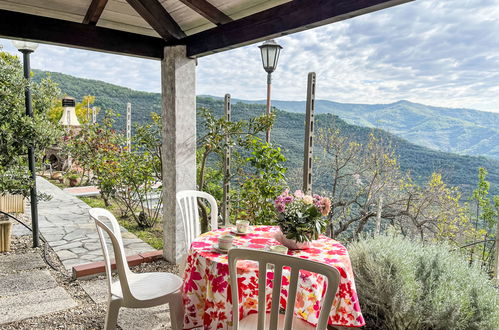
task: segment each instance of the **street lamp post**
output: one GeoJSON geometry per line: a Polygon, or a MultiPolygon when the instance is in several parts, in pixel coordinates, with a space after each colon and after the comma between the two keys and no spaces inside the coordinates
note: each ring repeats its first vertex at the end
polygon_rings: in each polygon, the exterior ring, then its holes
{"type": "MultiPolygon", "coordinates": [[[[37,204],[36,175],[34,151],[34,146],[30,145],[28,148],[28,162],[33,182],[30,192],[31,216],[32,220],[33,240],[33,247],[39,247],[38,211],[37,204]]],[[[25,99],[26,115],[33,118],[33,112],[31,99],[30,78],[30,54],[35,51],[39,44],[23,41],[13,41],[13,45],[23,54],[23,60],[24,76],[28,82],[25,92],[25,99]]]]}
{"type": "MultiPolygon", "coordinates": [[[[272,72],[276,69],[279,57],[280,52],[282,47],[273,40],[268,40],[259,46],[261,53],[262,61],[264,70],[267,72],[267,95],[266,112],[268,116],[270,114],[271,104],[271,76],[272,72]]],[[[266,142],[269,143],[270,141],[270,126],[266,133],[266,142]]]]}

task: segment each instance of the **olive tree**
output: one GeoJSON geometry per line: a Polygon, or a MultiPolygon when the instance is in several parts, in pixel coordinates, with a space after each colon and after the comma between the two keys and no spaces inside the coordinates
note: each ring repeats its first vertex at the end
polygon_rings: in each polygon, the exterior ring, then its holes
{"type": "Polygon", "coordinates": [[[55,104],[60,92],[56,85],[49,79],[45,79],[38,83],[31,82],[34,117],[30,118],[25,113],[25,92],[28,82],[23,76],[22,66],[18,58],[5,52],[0,52],[0,194],[8,193],[28,195],[29,189],[33,183],[27,165],[27,156],[28,148],[31,144],[36,152],[35,156],[39,159],[45,148],[55,143],[61,135],[61,129],[47,118],[47,113],[55,104]]]}

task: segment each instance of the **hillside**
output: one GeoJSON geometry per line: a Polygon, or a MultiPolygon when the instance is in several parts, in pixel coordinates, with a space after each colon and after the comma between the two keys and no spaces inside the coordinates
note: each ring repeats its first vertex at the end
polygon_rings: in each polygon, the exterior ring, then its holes
{"type": "MultiPolygon", "coordinates": [[[[316,113],[330,113],[338,116],[351,124],[383,129],[404,138],[413,143],[437,150],[462,154],[487,156],[499,159],[499,114],[468,109],[460,109],[436,107],[405,101],[400,101],[389,104],[354,104],[340,103],[323,100],[316,100],[316,113]]],[[[272,105],[282,110],[301,113],[305,112],[305,101],[281,101],[275,100],[272,105]]],[[[247,103],[264,104],[266,101],[250,101],[238,100],[247,103]]]]}
{"type": "MultiPolygon", "coordinates": [[[[475,187],[478,167],[484,166],[489,172],[488,178],[491,182],[491,192],[499,195],[499,161],[485,157],[465,156],[433,150],[425,147],[416,145],[385,131],[376,129],[375,133],[384,139],[391,142],[395,148],[399,158],[400,165],[403,171],[410,171],[414,179],[418,182],[423,182],[434,172],[440,172],[447,183],[458,186],[468,195],[475,187]]],[[[284,153],[288,160],[288,167],[297,169],[301,175],[301,170],[303,159],[304,119],[304,115],[300,113],[294,113],[278,110],[275,126],[272,131],[272,141],[282,146],[284,153]]],[[[326,127],[334,124],[345,135],[354,137],[358,142],[366,142],[373,129],[349,124],[336,116],[331,114],[319,114],[315,118],[317,128],[326,127]]],[[[264,106],[257,104],[237,103],[232,105],[232,112],[234,120],[250,117],[264,112],[264,106]]],[[[207,97],[198,97],[198,106],[203,106],[214,110],[216,114],[221,115],[223,110],[223,101],[207,97]]],[[[322,186],[328,181],[324,178],[317,178],[316,186],[319,182],[322,186]]]]}
{"type": "MultiPolygon", "coordinates": [[[[382,135],[385,139],[391,140],[397,151],[402,169],[411,172],[416,181],[424,181],[433,171],[440,171],[449,184],[460,186],[468,194],[475,187],[477,168],[483,166],[488,169],[492,192],[499,195],[499,161],[483,157],[463,156],[451,153],[436,151],[413,143],[382,130],[378,130],[378,134],[382,135]]],[[[160,112],[160,94],[141,92],[99,81],[82,79],[52,72],[51,76],[65,94],[81,99],[85,95],[91,94],[97,97],[96,105],[105,109],[110,108],[120,113],[124,114],[126,102],[132,102],[133,113],[132,117],[135,122],[147,121],[152,111],[160,112]]],[[[288,160],[288,165],[296,177],[300,177],[302,161],[304,130],[304,115],[298,112],[296,107],[295,112],[277,111],[277,120],[272,132],[272,138],[273,142],[281,145],[288,160]]],[[[354,137],[360,142],[365,141],[372,129],[350,124],[334,115],[321,110],[316,117],[316,123],[318,127],[334,124],[341,129],[343,133],[354,137]]],[[[232,111],[234,120],[246,118],[260,114],[264,112],[264,106],[260,104],[240,103],[233,103],[232,111]]],[[[212,109],[216,114],[221,115],[223,107],[222,101],[218,98],[198,96],[197,101],[199,107],[206,107],[212,109]]],[[[39,79],[47,74],[36,70],[34,79],[39,79]]],[[[359,113],[363,105],[351,105],[339,104],[339,107],[359,106],[359,113]]],[[[117,125],[124,128],[123,115],[117,125]]],[[[198,132],[202,131],[198,120],[198,132]]],[[[324,177],[320,183],[326,184],[324,177]]],[[[295,105],[299,102],[289,102],[295,105]]],[[[280,105],[277,101],[273,105],[280,105]]]]}

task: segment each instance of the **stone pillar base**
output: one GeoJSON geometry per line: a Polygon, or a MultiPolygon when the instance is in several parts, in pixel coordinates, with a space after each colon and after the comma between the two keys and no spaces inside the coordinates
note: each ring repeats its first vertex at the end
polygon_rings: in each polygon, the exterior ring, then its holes
{"type": "Polygon", "coordinates": [[[0,221],[0,252],[9,252],[10,250],[11,243],[12,225],[13,225],[11,221],[0,221]]]}

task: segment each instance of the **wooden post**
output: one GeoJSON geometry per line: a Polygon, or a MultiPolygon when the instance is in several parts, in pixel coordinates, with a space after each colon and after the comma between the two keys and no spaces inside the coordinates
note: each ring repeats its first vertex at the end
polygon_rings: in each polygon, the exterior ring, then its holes
{"type": "MultiPolygon", "coordinates": [[[[223,188],[222,213],[223,218],[226,226],[230,224],[230,200],[229,196],[230,188],[230,175],[231,177],[230,168],[231,151],[229,145],[230,141],[230,137],[226,135],[225,140],[226,146],[224,154],[223,171],[224,175],[223,188]]],[[[231,120],[231,98],[230,94],[226,94],[224,100],[224,106],[225,118],[229,123],[231,120]]]]}
{"type": "Polygon", "coordinates": [[[97,109],[98,108],[94,107],[92,109],[92,122],[94,125],[97,121],[97,109]]]}
{"type": "Polygon", "coordinates": [[[196,60],[186,57],[186,46],[180,45],[178,46],[167,46],[164,50],[164,58],[161,63],[162,101],[162,167],[163,189],[163,221],[164,243],[163,254],[166,260],[173,263],[179,263],[189,248],[185,243],[184,230],[180,213],[176,201],[176,192],[183,190],[196,190],[196,111],[195,76],[196,60]]]}
{"type": "Polygon", "coordinates": [[[11,241],[12,229],[12,222],[7,219],[8,220],[2,220],[2,218],[0,218],[0,252],[9,252],[10,250],[11,241]]]}
{"type": "Polygon", "coordinates": [[[384,197],[380,196],[378,202],[378,206],[376,218],[376,224],[375,235],[379,235],[381,230],[381,219],[383,204],[383,198],[384,197]]]}
{"type": "Polygon", "coordinates": [[[308,74],[307,94],[306,111],[305,131],[304,150],[303,177],[303,191],[307,194],[311,194],[312,190],[312,168],[314,125],[315,99],[316,73],[312,72],[308,74]]]}

